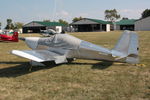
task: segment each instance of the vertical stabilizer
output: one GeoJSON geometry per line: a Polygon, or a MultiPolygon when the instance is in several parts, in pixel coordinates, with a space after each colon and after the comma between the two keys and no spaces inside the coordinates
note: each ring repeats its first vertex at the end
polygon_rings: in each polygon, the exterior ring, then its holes
{"type": "Polygon", "coordinates": [[[124,32],[120,38],[118,42],[114,48],[113,51],[116,51],[126,56],[126,62],[131,63],[138,63],[139,62],[138,53],[139,46],[138,43],[138,35],[134,32],[128,31],[124,31],[124,32]]]}
{"type": "Polygon", "coordinates": [[[13,41],[18,42],[18,32],[14,32],[13,36],[12,37],[13,41]]]}
{"type": "Polygon", "coordinates": [[[130,35],[131,35],[130,31],[124,31],[121,36],[119,40],[115,46],[113,50],[115,50],[124,54],[127,54],[128,52],[129,45],[130,41],[130,35]]]}

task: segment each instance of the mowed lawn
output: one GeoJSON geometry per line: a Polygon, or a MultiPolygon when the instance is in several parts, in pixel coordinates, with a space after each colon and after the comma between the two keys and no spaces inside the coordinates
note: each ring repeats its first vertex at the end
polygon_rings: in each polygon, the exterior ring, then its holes
{"type": "MultiPolygon", "coordinates": [[[[24,42],[20,41],[19,43],[0,42],[0,100],[150,100],[150,31],[145,32],[138,32],[140,40],[140,64],[135,64],[137,65],[130,64],[114,63],[98,61],[90,60],[81,60],[77,59],[77,60],[71,63],[58,65],[50,64],[46,67],[40,67],[34,66],[31,71],[29,63],[28,65],[29,60],[12,55],[10,53],[11,50],[16,49],[20,50],[29,49],[24,42]]],[[[70,33],[73,35],[84,40],[109,48],[113,48],[122,32],[117,30],[116,32],[108,32],[76,33],[70,33]]],[[[41,36],[37,34],[21,34],[20,36],[24,37],[31,36],[41,36]]]]}

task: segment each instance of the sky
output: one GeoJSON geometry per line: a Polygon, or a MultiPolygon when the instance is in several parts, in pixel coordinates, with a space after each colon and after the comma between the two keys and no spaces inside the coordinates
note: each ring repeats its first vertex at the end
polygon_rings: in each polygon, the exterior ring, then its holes
{"type": "Polygon", "coordinates": [[[131,19],[137,19],[141,17],[141,13],[146,9],[150,9],[150,0],[0,0],[0,22],[2,23],[2,27],[5,27],[6,25],[6,20],[9,18],[13,20],[13,22],[21,22],[25,24],[30,22],[33,21],[39,21],[48,20],[46,19],[53,21],[53,20],[58,21],[56,20],[61,19],[71,22],[74,17],[79,17],[81,16],[85,18],[93,18],[98,19],[105,20],[104,16],[104,11],[107,9],[113,9],[115,8],[121,16],[122,17],[127,17],[131,19]]]}

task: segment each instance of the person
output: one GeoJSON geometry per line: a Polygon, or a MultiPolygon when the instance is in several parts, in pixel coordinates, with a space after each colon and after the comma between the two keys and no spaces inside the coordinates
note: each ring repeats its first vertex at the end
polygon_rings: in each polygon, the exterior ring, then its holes
{"type": "Polygon", "coordinates": [[[65,34],[65,32],[66,31],[62,30],[61,34],[65,34]]]}

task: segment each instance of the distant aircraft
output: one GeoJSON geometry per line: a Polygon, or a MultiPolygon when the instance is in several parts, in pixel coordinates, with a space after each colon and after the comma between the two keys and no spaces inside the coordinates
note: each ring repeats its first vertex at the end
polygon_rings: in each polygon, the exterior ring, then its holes
{"type": "Polygon", "coordinates": [[[12,36],[9,36],[4,34],[0,34],[0,41],[5,41],[18,42],[18,32],[14,32],[12,36]]]}
{"type": "Polygon", "coordinates": [[[34,37],[30,37],[22,38],[26,43],[32,50],[22,50],[24,51],[16,50],[12,50],[12,54],[32,60],[31,61],[31,65],[38,65],[36,64],[42,65],[43,62],[52,61],[56,62],[55,63],[55,64],[66,63],[70,60],[75,58],[78,59],[89,59],[94,60],[109,61],[116,62],[131,63],[135,64],[139,62],[138,51],[138,36],[136,33],[128,31],[125,31],[120,38],[120,39],[114,48],[112,49],[111,50],[98,45],[92,44],[92,43],[81,40],[68,34],[57,34],[53,36],[45,38],[34,37]]]}
{"type": "Polygon", "coordinates": [[[52,36],[53,35],[58,34],[55,30],[51,29],[47,29],[49,30],[45,30],[41,31],[41,34],[46,37],[52,36]]]}

